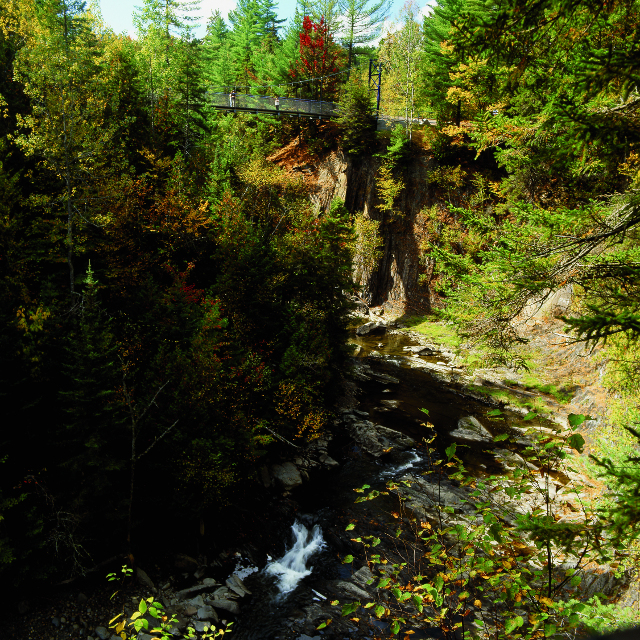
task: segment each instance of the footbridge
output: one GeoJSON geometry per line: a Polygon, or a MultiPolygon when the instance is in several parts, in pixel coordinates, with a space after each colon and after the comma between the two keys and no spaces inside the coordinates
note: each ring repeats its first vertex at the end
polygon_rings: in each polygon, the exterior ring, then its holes
{"type": "Polygon", "coordinates": [[[242,93],[236,93],[234,98],[228,93],[209,93],[207,97],[210,106],[219,110],[231,112],[246,112],[322,119],[334,116],[337,112],[337,104],[327,101],[281,97],[277,106],[273,96],[254,95],[242,93]]]}

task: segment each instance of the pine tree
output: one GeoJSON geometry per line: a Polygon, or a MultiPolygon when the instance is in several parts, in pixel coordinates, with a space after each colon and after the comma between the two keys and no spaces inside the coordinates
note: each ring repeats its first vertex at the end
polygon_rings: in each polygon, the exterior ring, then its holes
{"type": "Polygon", "coordinates": [[[198,41],[183,36],[177,45],[176,65],[175,104],[177,109],[176,120],[180,138],[179,145],[185,157],[189,157],[193,148],[201,138],[205,128],[206,117],[205,110],[205,89],[203,76],[202,49],[198,41]]]}
{"type": "Polygon", "coordinates": [[[208,90],[215,92],[223,92],[227,93],[234,80],[234,66],[231,51],[230,33],[220,12],[216,10],[210,17],[207,26],[207,31],[202,45],[203,71],[203,77],[208,90]]]}
{"type": "Polygon", "coordinates": [[[261,19],[261,8],[257,0],[240,0],[234,10],[229,13],[229,19],[232,26],[230,37],[230,51],[234,64],[234,85],[246,90],[252,83],[256,83],[255,53],[259,46],[265,26],[261,19]]]}
{"type": "Polygon", "coordinates": [[[304,14],[306,17],[308,15],[316,23],[323,22],[327,31],[327,35],[333,39],[342,31],[343,25],[343,16],[342,14],[343,8],[339,0],[313,0],[311,3],[311,11],[304,14]]]}
{"type": "Polygon", "coordinates": [[[387,17],[391,6],[390,0],[343,0],[341,6],[344,21],[341,39],[348,50],[348,68],[353,64],[354,49],[357,45],[371,43],[378,39],[382,30],[382,24],[387,17]]]}

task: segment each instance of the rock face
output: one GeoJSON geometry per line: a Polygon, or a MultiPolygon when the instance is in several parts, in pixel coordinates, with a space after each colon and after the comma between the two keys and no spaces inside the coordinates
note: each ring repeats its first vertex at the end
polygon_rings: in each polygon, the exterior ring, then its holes
{"type": "MultiPolygon", "coordinates": [[[[403,214],[391,224],[383,225],[384,231],[382,256],[377,267],[364,273],[361,282],[363,286],[362,297],[370,306],[377,306],[386,302],[407,302],[414,311],[430,309],[430,288],[418,284],[418,276],[425,271],[420,260],[421,253],[420,246],[427,233],[428,217],[427,208],[434,204],[434,196],[429,188],[428,174],[432,168],[432,161],[425,156],[419,156],[402,169],[402,176],[405,186],[396,201],[396,206],[403,214]]],[[[339,152],[330,154],[318,167],[318,177],[316,190],[311,199],[324,211],[328,210],[331,201],[335,196],[343,199],[350,212],[362,211],[366,217],[381,222],[385,214],[377,208],[378,200],[376,182],[380,160],[372,157],[350,158],[339,152]]],[[[426,268],[428,276],[429,264],[426,268]]]]}
{"type": "Polygon", "coordinates": [[[457,428],[449,434],[452,438],[470,441],[492,443],[492,436],[482,424],[473,416],[472,416],[462,418],[458,421],[457,428]]]}
{"type": "Polygon", "coordinates": [[[290,490],[302,484],[302,478],[298,469],[292,462],[285,462],[282,464],[276,464],[271,467],[271,474],[274,479],[280,483],[285,490],[290,490]]]}
{"type": "Polygon", "coordinates": [[[393,451],[402,451],[415,446],[415,441],[411,438],[399,432],[380,425],[375,425],[369,421],[356,421],[349,424],[349,431],[354,440],[368,453],[375,457],[379,457],[386,453],[393,451]]]}

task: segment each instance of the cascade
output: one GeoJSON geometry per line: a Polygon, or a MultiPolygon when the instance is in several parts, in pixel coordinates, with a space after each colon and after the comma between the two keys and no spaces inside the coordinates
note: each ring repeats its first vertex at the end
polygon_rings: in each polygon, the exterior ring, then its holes
{"type": "Polygon", "coordinates": [[[311,556],[325,548],[325,544],[320,526],[314,525],[310,532],[305,525],[296,520],[292,526],[292,530],[294,542],[292,547],[279,559],[269,563],[264,570],[266,574],[275,575],[279,580],[278,584],[281,594],[287,594],[295,589],[300,580],[312,572],[313,567],[307,567],[307,563],[311,556]]]}

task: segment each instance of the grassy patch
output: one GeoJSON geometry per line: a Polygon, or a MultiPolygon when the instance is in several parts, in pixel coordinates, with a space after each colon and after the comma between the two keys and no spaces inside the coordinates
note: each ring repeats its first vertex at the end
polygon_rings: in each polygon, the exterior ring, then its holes
{"type": "Polygon", "coordinates": [[[453,327],[442,323],[435,320],[433,316],[417,316],[404,319],[406,325],[413,330],[431,339],[436,343],[455,351],[460,347],[461,341],[453,327]]]}
{"type": "Polygon", "coordinates": [[[545,403],[543,398],[524,398],[516,393],[503,389],[486,386],[479,386],[473,385],[472,391],[491,397],[495,400],[504,404],[525,408],[530,411],[534,411],[538,413],[546,412],[551,410],[549,406],[545,403]]]}
{"type": "MultiPolygon", "coordinates": [[[[520,386],[527,390],[552,396],[559,403],[565,404],[570,402],[573,394],[570,390],[565,387],[559,387],[555,384],[545,383],[531,371],[524,373],[520,381],[504,379],[505,384],[515,385],[520,386]]],[[[530,368],[536,365],[533,363],[529,363],[530,368]]]]}

